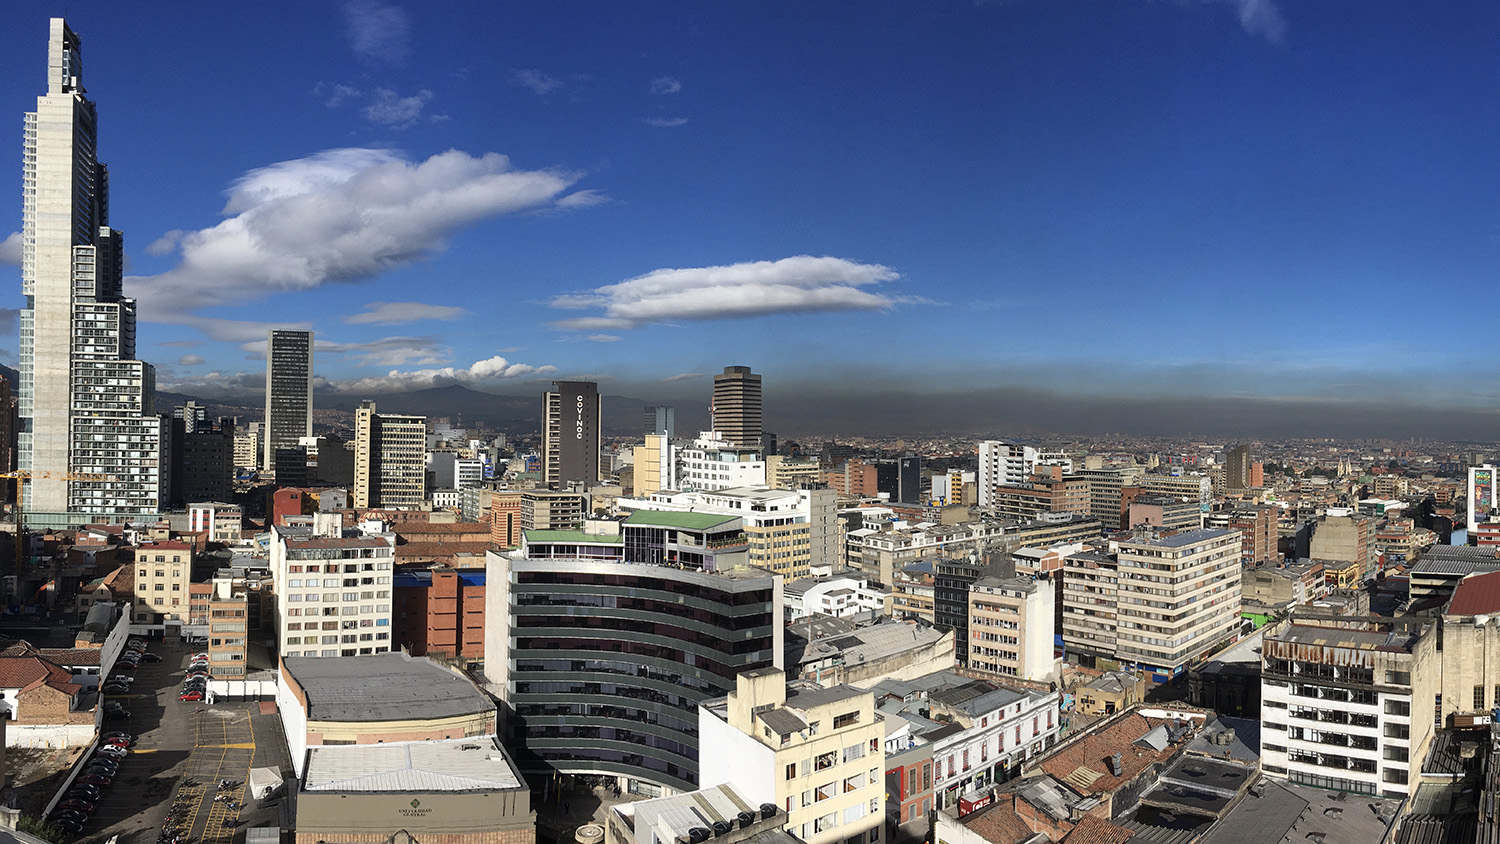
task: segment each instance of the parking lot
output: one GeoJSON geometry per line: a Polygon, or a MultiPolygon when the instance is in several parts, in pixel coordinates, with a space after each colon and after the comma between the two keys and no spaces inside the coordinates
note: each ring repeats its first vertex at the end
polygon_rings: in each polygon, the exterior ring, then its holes
{"type": "Polygon", "coordinates": [[[263,806],[247,798],[246,785],[252,765],[291,769],[279,721],[274,714],[263,715],[257,702],[221,702],[214,704],[179,701],[179,690],[193,649],[175,641],[150,641],[148,651],[163,656],[161,663],[143,663],[135,670],[131,694],[109,696],[121,702],[130,713],[130,718],[105,720],[105,731],[120,730],[136,735],[138,743],[121,762],[117,776],[96,803],[96,809],[79,840],[103,842],[118,834],[120,844],[154,844],[174,799],[183,808],[179,827],[196,842],[223,844],[244,840],[243,830],[251,825],[275,825],[279,810],[273,805],[263,806]],[[223,791],[229,800],[215,802],[220,780],[234,780],[236,787],[223,791]],[[229,809],[230,801],[247,804],[243,809],[229,809]]]}

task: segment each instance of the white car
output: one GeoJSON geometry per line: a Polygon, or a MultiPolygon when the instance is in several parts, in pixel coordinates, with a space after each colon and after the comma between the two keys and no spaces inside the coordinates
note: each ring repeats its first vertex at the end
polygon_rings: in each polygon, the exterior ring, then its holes
{"type": "Polygon", "coordinates": [[[110,677],[107,682],[122,683],[128,685],[133,683],[135,678],[121,674],[115,674],[110,677]]]}

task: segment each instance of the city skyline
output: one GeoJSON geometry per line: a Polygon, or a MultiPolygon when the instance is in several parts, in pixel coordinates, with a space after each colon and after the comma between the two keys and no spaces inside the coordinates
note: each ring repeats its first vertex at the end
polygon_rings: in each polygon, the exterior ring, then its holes
{"type": "MultiPolygon", "coordinates": [[[[1066,432],[1131,418],[1204,432],[1210,424],[1373,425],[1372,433],[1478,436],[1494,419],[1496,372],[1416,332],[1482,333],[1480,309],[1451,307],[1487,291],[1500,248],[1488,155],[1500,130],[1471,83],[1500,69],[1487,44],[1500,13],[1477,3],[1442,18],[1404,7],[1270,2],[1001,3],[716,9],[662,3],[643,10],[430,8],[368,0],[296,9],[299,27],[263,10],[78,9],[69,21],[82,36],[119,227],[127,232],[125,293],[140,298],[138,356],[156,365],[161,388],[190,393],[261,389],[267,328],[315,329],[320,386],[358,394],[453,383],[508,395],[534,395],[555,380],[599,380],[602,391],[666,403],[705,402],[714,372],[738,362],[767,377],[767,426],[837,390],[929,399],[930,415],[978,414],[1024,402],[1032,415],[992,423],[1066,432]]],[[[41,84],[48,7],[0,32],[8,108],[23,112],[41,84]]],[[[19,291],[19,204],[0,217],[0,281],[19,291]]],[[[894,401],[891,425],[922,418],[922,402],[894,401]]],[[[11,319],[0,362],[14,364],[19,341],[11,319]]],[[[18,195],[20,167],[0,174],[18,195]]]]}

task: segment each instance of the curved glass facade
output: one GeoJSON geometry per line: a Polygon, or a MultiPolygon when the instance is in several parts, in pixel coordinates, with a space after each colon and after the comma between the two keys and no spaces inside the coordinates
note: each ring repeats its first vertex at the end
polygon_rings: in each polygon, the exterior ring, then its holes
{"type": "Polygon", "coordinates": [[[679,790],[696,789],[698,774],[697,704],[733,690],[738,672],[779,663],[781,614],[779,579],[768,573],[710,573],[665,567],[584,560],[499,560],[506,568],[507,651],[503,677],[512,713],[509,730],[522,767],[530,773],[600,773],[629,776],[679,790]]]}

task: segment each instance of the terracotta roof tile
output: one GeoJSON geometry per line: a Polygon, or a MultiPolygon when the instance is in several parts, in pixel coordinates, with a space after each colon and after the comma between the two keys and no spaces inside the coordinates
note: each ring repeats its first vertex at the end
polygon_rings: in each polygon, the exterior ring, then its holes
{"type": "Polygon", "coordinates": [[[1058,780],[1065,782],[1083,795],[1108,793],[1134,778],[1149,766],[1172,756],[1178,747],[1170,745],[1160,752],[1133,744],[1158,724],[1165,723],[1165,719],[1149,719],[1138,714],[1130,714],[1095,733],[1085,735],[1044,758],[1039,763],[1042,770],[1058,780]],[[1110,772],[1109,758],[1116,753],[1121,753],[1122,774],[1116,777],[1110,772]]]}
{"type": "Polygon", "coordinates": [[[995,805],[961,819],[961,824],[992,844],[1018,844],[1030,838],[1035,834],[1009,805],[995,805]]]}
{"type": "Polygon", "coordinates": [[[71,682],[72,675],[69,671],[46,659],[36,656],[0,656],[0,688],[14,688],[26,691],[46,685],[56,688],[70,695],[77,693],[81,687],[71,682]]]}
{"type": "Polygon", "coordinates": [[[1062,841],[1066,844],[1124,844],[1134,833],[1130,830],[1093,816],[1085,816],[1062,841]]]}

